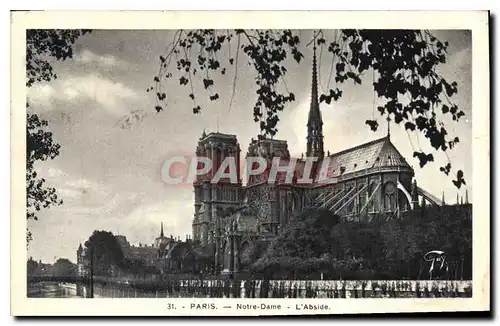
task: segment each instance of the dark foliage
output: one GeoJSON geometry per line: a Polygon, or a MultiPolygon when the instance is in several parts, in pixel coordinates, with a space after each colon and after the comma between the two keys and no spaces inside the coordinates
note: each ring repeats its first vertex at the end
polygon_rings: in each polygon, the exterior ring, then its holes
{"type": "Polygon", "coordinates": [[[55,189],[51,187],[46,186],[45,179],[38,176],[34,166],[36,162],[55,158],[59,153],[60,145],[55,143],[52,138],[52,133],[46,130],[48,122],[39,118],[37,114],[28,114],[27,121],[27,150],[26,154],[27,172],[26,176],[27,188],[27,218],[37,220],[35,212],[55,204],[60,204],[63,202],[58,197],[55,189]]]}
{"type": "Polygon", "coordinates": [[[115,237],[110,231],[97,231],[96,229],[85,243],[85,253],[87,261],[90,265],[91,255],[93,255],[94,276],[110,276],[112,266],[120,268],[124,268],[124,256],[120,246],[115,237]]]}
{"type": "Polygon", "coordinates": [[[39,265],[37,261],[33,260],[33,259],[31,256],[27,261],[27,275],[29,276],[34,275],[36,270],[37,270],[39,265]]]}
{"type": "Polygon", "coordinates": [[[303,214],[272,241],[265,254],[252,265],[253,271],[263,273],[266,277],[293,276],[298,277],[323,272],[329,278],[360,279],[401,279],[405,278],[418,279],[428,278],[429,263],[422,260],[426,252],[433,250],[441,250],[445,252],[451,265],[450,278],[464,277],[470,279],[472,275],[472,225],[470,205],[439,207],[408,212],[402,219],[386,221],[376,218],[371,222],[341,222],[338,217],[327,211],[310,211],[303,214]]]}
{"type": "Polygon", "coordinates": [[[65,258],[59,258],[54,264],[51,269],[52,269],[52,275],[54,276],[63,277],[67,277],[76,276],[77,269],[75,264],[72,263],[72,262],[65,258]]]}
{"type": "Polygon", "coordinates": [[[50,30],[31,29],[26,31],[26,86],[31,87],[35,82],[50,81],[57,78],[57,75],[53,69],[51,62],[59,60],[69,59],[73,57],[73,45],[78,38],[83,35],[90,32],[90,30],[79,30],[75,29],[67,30],[48,29],[50,30]]]}
{"type": "MultiPolygon", "coordinates": [[[[53,205],[63,204],[58,197],[55,188],[49,187],[45,184],[45,179],[39,177],[35,170],[35,162],[55,158],[59,153],[60,145],[53,142],[52,133],[47,131],[48,121],[41,119],[37,114],[27,113],[27,120],[27,219],[37,220],[36,212],[53,205]]],[[[91,31],[89,30],[39,30],[31,29],[26,32],[26,86],[30,87],[36,82],[48,82],[58,77],[51,64],[55,61],[71,58],[73,54],[72,46],[78,37],[91,31]]],[[[27,229],[27,245],[32,238],[31,232],[27,229]]]]}

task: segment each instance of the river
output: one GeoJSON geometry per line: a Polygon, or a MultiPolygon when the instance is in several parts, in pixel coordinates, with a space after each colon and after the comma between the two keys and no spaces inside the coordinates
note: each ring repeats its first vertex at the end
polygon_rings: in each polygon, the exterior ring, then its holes
{"type": "Polygon", "coordinates": [[[78,298],[76,287],[76,284],[62,283],[45,282],[28,284],[28,289],[27,296],[30,298],[78,298]]]}

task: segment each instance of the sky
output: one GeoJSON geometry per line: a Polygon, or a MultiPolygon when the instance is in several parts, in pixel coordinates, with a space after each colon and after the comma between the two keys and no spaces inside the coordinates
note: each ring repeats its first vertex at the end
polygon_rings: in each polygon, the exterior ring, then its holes
{"type": "MultiPolygon", "coordinates": [[[[76,248],[85,242],[94,230],[106,230],[125,236],[133,244],[143,243],[151,244],[160,233],[160,223],[164,222],[165,234],[183,238],[190,233],[194,210],[192,185],[168,185],[161,181],[161,167],[166,158],[176,155],[194,155],[198,139],[204,130],[236,134],[244,156],[250,140],[260,132],[252,116],[255,99],[254,74],[243,53],[239,58],[234,99],[230,105],[235,69],[229,69],[226,75],[215,80],[220,101],[211,102],[198,80],[194,86],[203,112],[193,116],[189,87],[179,86],[176,78],[164,85],[169,101],[164,111],[156,114],[154,94],[146,92],[159,68],[159,56],[164,53],[174,34],[168,30],[95,30],[80,38],[74,46],[75,55],[72,59],[53,64],[59,79],[46,83],[38,83],[28,90],[28,98],[32,110],[47,120],[54,138],[61,146],[60,153],[55,159],[37,164],[36,169],[49,185],[55,187],[65,203],[40,212],[38,221],[27,221],[34,238],[28,249],[28,255],[45,262],[53,262],[62,256],[76,262],[76,248]],[[120,128],[125,119],[135,114],[141,116],[128,128],[120,128]]],[[[464,170],[467,187],[457,191],[449,178],[438,169],[448,161],[443,153],[434,153],[435,161],[421,169],[412,154],[414,150],[430,151],[423,135],[406,132],[402,126],[391,124],[391,140],[415,170],[418,185],[440,198],[443,191],[447,202],[455,202],[457,194],[464,197],[466,188],[472,199],[472,183],[471,140],[472,136],[471,99],[471,33],[466,31],[432,31],[440,40],[449,42],[447,63],[437,69],[446,79],[458,81],[458,92],[453,99],[466,114],[458,124],[443,118],[450,136],[459,136],[461,142],[448,155],[454,170],[464,170]]],[[[372,75],[369,71],[363,78],[361,86],[348,83],[342,85],[343,97],[332,105],[321,104],[325,149],[332,153],[385,136],[388,124],[375,108],[383,100],[375,99],[371,84],[372,75]],[[365,119],[376,118],[381,126],[375,133],[365,124],[365,119]]],[[[280,117],[276,139],[287,140],[291,156],[299,157],[306,149],[306,127],[311,85],[312,48],[305,45],[312,38],[312,31],[300,31],[304,60],[299,64],[287,60],[286,88],[295,94],[296,101],[286,106],[280,117]]],[[[331,60],[325,47],[319,58],[320,91],[327,89],[331,60]]],[[[219,61],[227,62],[229,50],[223,49],[219,61]]],[[[335,32],[327,31],[327,38],[335,32]]]]}

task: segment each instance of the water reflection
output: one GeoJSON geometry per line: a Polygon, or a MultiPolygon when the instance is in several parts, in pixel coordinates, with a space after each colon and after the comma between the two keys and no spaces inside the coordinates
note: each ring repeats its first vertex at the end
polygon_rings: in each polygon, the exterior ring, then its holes
{"type": "Polygon", "coordinates": [[[28,284],[28,289],[27,296],[30,298],[74,298],[78,297],[75,284],[61,283],[36,283],[34,284],[28,284]]]}

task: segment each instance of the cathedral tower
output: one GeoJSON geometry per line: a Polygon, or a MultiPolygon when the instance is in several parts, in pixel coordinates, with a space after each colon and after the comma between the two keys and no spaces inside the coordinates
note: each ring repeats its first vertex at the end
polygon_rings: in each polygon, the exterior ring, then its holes
{"type": "Polygon", "coordinates": [[[324,156],[323,140],[323,136],[322,129],[323,123],[320,110],[318,98],[317,71],[316,62],[316,46],[314,42],[313,53],[313,61],[312,82],[311,101],[309,113],[307,126],[308,130],[307,139],[307,149],[306,156],[311,157],[318,157],[320,161],[324,156]]]}
{"type": "Polygon", "coordinates": [[[80,276],[84,276],[85,272],[84,261],[84,250],[81,243],[80,243],[78,248],[77,251],[77,275],[80,276]]]}
{"type": "MultiPolygon", "coordinates": [[[[212,162],[212,169],[205,175],[198,176],[194,183],[195,203],[195,214],[192,225],[193,231],[193,240],[204,245],[211,243],[215,243],[218,236],[219,226],[219,219],[221,211],[226,210],[230,207],[236,207],[240,200],[241,181],[240,174],[240,148],[235,135],[224,134],[216,132],[207,134],[203,132],[202,136],[199,140],[196,152],[197,157],[208,157],[212,162]],[[220,179],[217,183],[212,182],[215,175],[227,157],[233,157],[236,168],[236,184],[225,178],[220,179]]],[[[226,167],[225,172],[230,172],[226,167]]]]}

